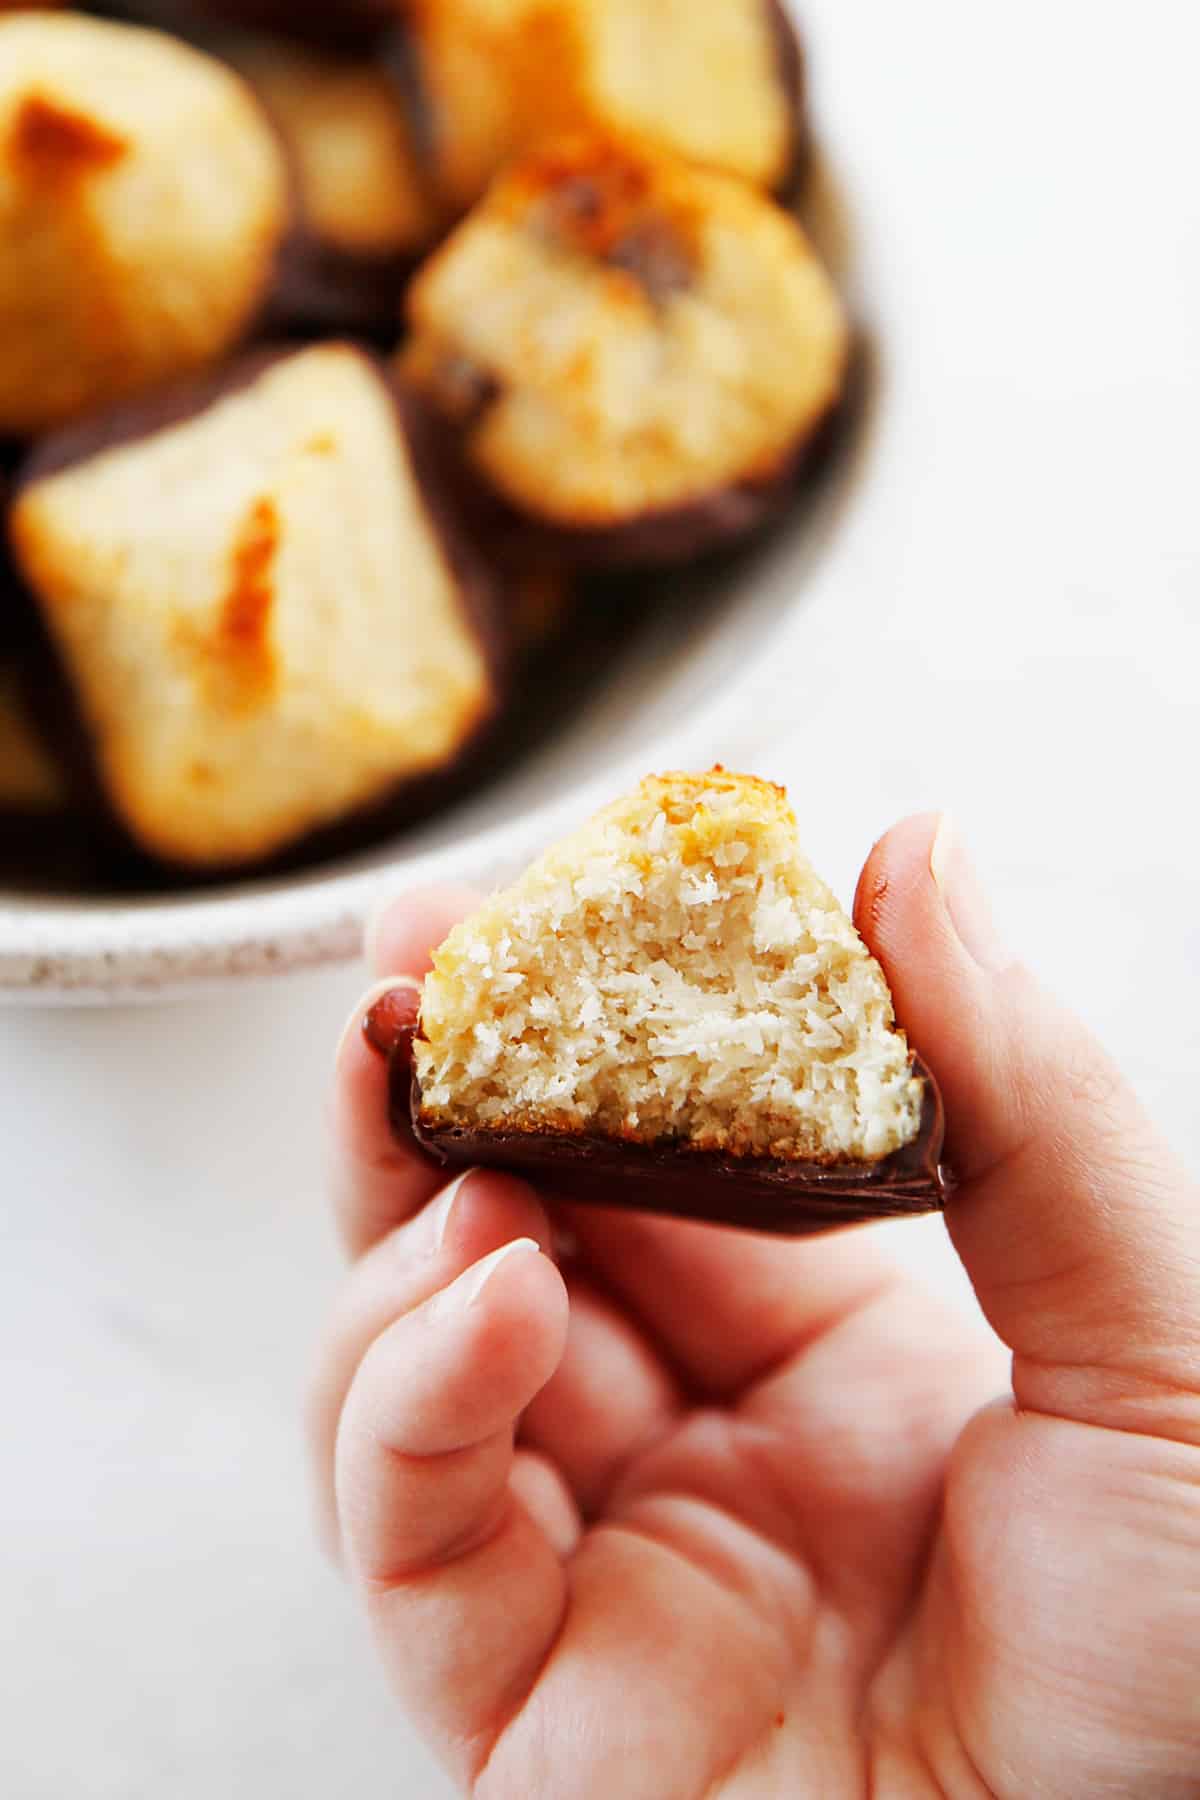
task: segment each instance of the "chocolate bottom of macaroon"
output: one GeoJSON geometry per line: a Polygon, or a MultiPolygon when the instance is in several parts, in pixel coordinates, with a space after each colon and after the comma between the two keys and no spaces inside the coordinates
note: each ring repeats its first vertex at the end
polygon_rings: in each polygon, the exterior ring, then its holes
{"type": "Polygon", "coordinates": [[[86,10],[166,30],[188,37],[199,36],[216,21],[239,29],[264,31],[334,49],[369,47],[387,28],[392,18],[392,0],[289,0],[107,0],[86,10]]]}
{"type": "MultiPolygon", "coordinates": [[[[63,749],[46,715],[46,696],[51,679],[50,654],[31,609],[22,612],[18,660],[18,689],[26,724],[63,780],[63,792],[56,798],[50,794],[42,801],[16,802],[11,794],[0,798],[0,885],[6,888],[42,890],[57,893],[89,882],[95,873],[94,845],[73,786],[63,749]]],[[[23,609],[27,598],[17,589],[23,609]]]]}
{"type": "Polygon", "coordinates": [[[853,337],[841,391],[828,407],[769,469],[725,484],[686,502],[650,508],[635,516],[599,527],[553,523],[499,492],[473,464],[455,425],[439,412],[430,397],[400,371],[397,385],[424,414],[426,434],[436,446],[443,477],[459,504],[489,540],[523,543],[526,556],[556,562],[582,572],[678,570],[737,547],[785,520],[792,506],[802,501],[809,482],[816,482],[855,424],[870,396],[872,373],[869,344],[857,331],[853,337]]]}
{"type": "Polygon", "coordinates": [[[649,509],[639,516],[604,527],[550,526],[529,517],[530,532],[546,550],[582,568],[661,568],[685,566],[701,558],[732,547],[766,529],[785,514],[806,476],[816,473],[830,451],[845,413],[845,402],[840,398],[768,472],[738,480],[677,506],[649,509]]]}
{"type": "Polygon", "coordinates": [[[265,331],[354,333],[390,345],[398,335],[404,291],[420,259],[414,252],[357,253],[340,247],[299,226],[287,238],[277,258],[275,280],[267,308],[265,331]]]}
{"type": "Polygon", "coordinates": [[[791,122],[791,139],[787,161],[780,177],[772,186],[776,198],[785,203],[795,200],[803,189],[811,159],[812,141],[808,122],[804,52],[796,25],[781,0],[766,0],[768,23],[772,38],[777,78],[783,91],[791,122]]]}
{"type": "Polygon", "coordinates": [[[96,876],[94,849],[84,822],[73,812],[43,813],[0,808],[0,887],[24,893],[32,890],[48,894],[72,893],[93,883],[96,876]]]}
{"type": "Polygon", "coordinates": [[[810,476],[816,478],[831,452],[853,404],[844,394],[769,471],[729,483],[679,505],[650,508],[636,516],[601,526],[575,526],[552,522],[503,495],[472,466],[448,421],[436,414],[428,399],[403,379],[401,383],[438,422],[443,466],[453,470],[454,488],[471,514],[485,523],[490,537],[524,542],[530,555],[582,571],[679,569],[737,545],[782,519],[810,476]]]}
{"type": "Polygon", "coordinates": [[[393,1132],[403,1141],[411,1135],[426,1153],[449,1167],[486,1166],[522,1174],[561,1198],[791,1236],[809,1235],[852,1224],[923,1214],[941,1209],[953,1187],[953,1178],[943,1162],[944,1109],[936,1083],[918,1057],[912,1067],[925,1083],[919,1134],[910,1144],[873,1163],[753,1159],[665,1144],[645,1145],[618,1142],[601,1135],[474,1130],[460,1126],[432,1127],[421,1120],[421,1086],[412,1065],[413,1002],[404,990],[405,1006],[363,1024],[368,1043],[389,1059],[389,1108],[393,1132]]]}

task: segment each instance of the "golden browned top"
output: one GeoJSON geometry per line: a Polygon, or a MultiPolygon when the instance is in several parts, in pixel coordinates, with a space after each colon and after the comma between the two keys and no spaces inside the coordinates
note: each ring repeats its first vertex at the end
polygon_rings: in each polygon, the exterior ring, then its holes
{"type": "Polygon", "coordinates": [[[245,330],[262,301],[290,215],[289,179],[280,143],[243,79],[214,59],[161,32],[64,13],[29,10],[0,15],[0,433],[33,436],[98,406],[221,357],[245,330]]]}
{"type": "Polygon", "coordinates": [[[182,615],[176,623],[176,643],[194,661],[196,676],[203,682],[210,705],[219,713],[222,709],[238,710],[270,700],[279,670],[270,626],[275,597],[273,569],[280,545],[281,525],[276,500],[263,495],[251,503],[237,530],[231,549],[229,583],[209,629],[198,629],[192,620],[182,615]]]}
{"type": "Polygon", "coordinates": [[[752,809],[758,809],[794,827],[795,821],[785,787],[756,776],[726,770],[722,763],[714,763],[706,773],[672,771],[645,777],[639,785],[639,793],[646,800],[654,800],[669,822],[675,824],[683,823],[698,810],[707,810],[708,797],[715,793],[734,795],[752,809]]]}
{"type": "Polygon", "coordinates": [[[685,866],[712,859],[714,851],[729,841],[732,831],[742,840],[751,843],[766,832],[782,828],[795,832],[797,823],[783,787],[754,776],[729,772],[717,763],[705,774],[674,772],[646,777],[638,786],[638,803],[661,812],[667,824],[677,829],[676,847],[685,866]],[[727,796],[735,803],[732,808],[717,805],[727,796]]]}
{"type": "Polygon", "coordinates": [[[128,153],[129,142],[102,122],[49,97],[33,92],[22,102],[13,124],[9,141],[9,152],[16,166],[29,178],[52,179],[71,179],[114,164],[128,153]]]}
{"type": "Polygon", "coordinates": [[[698,260],[699,209],[694,195],[678,178],[678,165],[647,146],[598,131],[563,137],[529,154],[500,189],[500,208],[517,221],[536,208],[537,223],[563,247],[596,260],[611,262],[631,258],[669,233],[678,258],[690,264],[698,260]]]}

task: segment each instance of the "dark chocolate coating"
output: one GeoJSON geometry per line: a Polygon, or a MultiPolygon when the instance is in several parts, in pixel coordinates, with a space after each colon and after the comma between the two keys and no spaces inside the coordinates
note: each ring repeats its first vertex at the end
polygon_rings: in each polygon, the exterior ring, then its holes
{"type": "Polygon", "coordinates": [[[301,222],[289,234],[277,258],[275,281],[268,308],[269,320],[281,328],[358,334],[391,344],[399,333],[404,290],[421,259],[411,251],[375,254],[356,253],[322,239],[301,222]]]}
{"type": "Polygon", "coordinates": [[[773,189],[778,197],[787,198],[795,194],[802,183],[810,148],[807,115],[803,50],[796,25],[780,0],[765,0],[775,51],[777,76],[783,90],[792,126],[792,138],[787,166],[773,189]]]}
{"type": "Polygon", "coordinates": [[[531,538],[546,553],[581,568],[656,568],[683,565],[732,545],[766,528],[788,507],[804,477],[821,463],[836,433],[842,410],[840,398],[813,424],[769,472],[726,485],[680,505],[649,509],[625,522],[604,527],[572,527],[547,524],[545,520],[519,513],[531,538]]]}
{"type": "Polygon", "coordinates": [[[404,116],[415,167],[428,200],[433,204],[440,199],[441,185],[438,179],[438,126],[434,108],[423,72],[420,45],[412,24],[393,3],[392,24],[374,47],[375,60],[388,76],[397,94],[404,116]]]}
{"type": "MultiPolygon", "coordinates": [[[[486,766],[508,700],[513,662],[509,605],[501,583],[481,549],[445,465],[442,437],[421,405],[392,381],[386,363],[368,347],[348,345],[375,369],[393,398],[426,512],[455,580],[463,613],[485,656],[494,703],[455,756],[435,771],[401,780],[390,791],[332,823],[316,828],[280,851],[258,862],[195,866],[155,857],[135,842],[111,804],[92,755],[88,727],[59,656],[47,651],[55,673],[42,715],[53,721],[52,735],[71,767],[75,783],[117,885],[152,888],[184,877],[190,885],[210,885],[244,876],[280,873],[326,857],[347,853],[431,814],[461,796],[486,766]]],[[[251,351],[226,366],[171,384],[79,422],[42,440],[21,470],[16,491],[109,449],[130,444],[194,417],[228,395],[244,390],[273,363],[300,353],[300,347],[275,345],[251,351]]]]}
{"type": "Polygon", "coordinates": [[[191,10],[209,20],[218,19],[240,27],[273,32],[327,45],[350,45],[369,44],[394,18],[395,0],[192,0],[191,10]]]}
{"type": "Polygon", "coordinates": [[[425,1151],[448,1166],[494,1166],[524,1175],[564,1199],[671,1215],[792,1236],[807,1235],[849,1224],[925,1213],[942,1208],[954,1182],[941,1160],[944,1136],[944,1112],[939,1090],[926,1067],[914,1056],[913,1067],[925,1084],[920,1131],[912,1143],[876,1162],[816,1163],[743,1158],[669,1145],[649,1146],[622,1143],[601,1136],[474,1131],[459,1127],[434,1127],[422,1122],[420,1085],[411,1063],[410,1041],[397,1044],[390,1059],[392,1127],[407,1137],[410,1130],[425,1151]]]}
{"type": "Polygon", "coordinates": [[[149,24],[187,36],[195,36],[217,25],[272,32],[278,35],[335,48],[368,46],[386,29],[394,16],[395,0],[110,0],[96,10],[130,21],[149,24]]]}
{"type": "Polygon", "coordinates": [[[0,885],[33,885],[54,892],[88,880],[94,866],[91,839],[70,784],[70,773],[62,746],[51,729],[44,704],[49,654],[28,597],[18,591],[16,595],[22,609],[22,624],[19,640],[11,635],[0,657],[16,642],[15,666],[18,696],[29,726],[42,741],[44,752],[58,764],[68,786],[60,806],[45,809],[21,807],[0,802],[0,885]]]}
{"type": "Polygon", "coordinates": [[[95,879],[96,868],[92,843],[83,822],[72,812],[30,814],[0,810],[0,890],[70,893],[89,886],[95,879]]]}
{"type": "MultiPolygon", "coordinates": [[[[319,234],[305,216],[299,167],[284,124],[275,118],[266,99],[254,90],[264,113],[272,124],[289,170],[292,225],[277,254],[271,290],[264,308],[263,335],[329,333],[365,336],[387,348],[393,347],[402,327],[402,302],[407,284],[438,235],[396,249],[368,252],[348,248],[319,234]]],[[[432,179],[425,144],[424,114],[400,36],[394,26],[374,49],[371,59],[388,79],[412,139],[415,171],[429,198],[432,179]]]]}
{"type": "MultiPolygon", "coordinates": [[[[0,657],[25,647],[37,633],[37,615],[14,566],[5,530],[0,532],[0,657]]],[[[10,496],[8,481],[0,475],[0,511],[6,521],[10,496]]]]}
{"type": "MultiPolygon", "coordinates": [[[[458,423],[445,416],[424,392],[409,390],[412,401],[423,411],[448,486],[480,537],[490,543],[524,544],[526,554],[582,571],[629,570],[679,567],[735,545],[772,525],[799,498],[806,478],[817,475],[858,406],[865,372],[862,342],[854,336],[840,393],[824,414],[809,427],[772,469],[679,505],[649,509],[623,523],[599,527],[572,527],[550,523],[545,517],[526,512],[501,494],[471,460],[458,423]]],[[[485,408],[500,390],[481,386],[480,407],[485,408]]]]}

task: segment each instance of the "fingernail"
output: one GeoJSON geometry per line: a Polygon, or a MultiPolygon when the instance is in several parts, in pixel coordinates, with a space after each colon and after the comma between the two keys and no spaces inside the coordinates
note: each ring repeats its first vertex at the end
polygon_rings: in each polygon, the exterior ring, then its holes
{"type": "Polygon", "coordinates": [[[930,872],[960,941],[971,957],[985,970],[995,971],[1006,966],[1012,960],[1002,945],[993,923],[990,907],[949,813],[942,813],[929,854],[930,872]]]}
{"type": "Polygon", "coordinates": [[[412,977],[402,976],[384,984],[363,1013],[362,1026],[364,1038],[370,1047],[386,1059],[398,1048],[406,1033],[411,1033],[416,1025],[420,1007],[421,983],[412,977]]]}
{"type": "MultiPolygon", "coordinates": [[[[374,983],[356,1003],[340,1034],[335,1059],[340,1061],[342,1053],[350,1039],[360,1033],[366,1035],[367,1020],[381,1001],[399,986],[412,986],[412,978],[392,978],[374,983]]],[[[380,1048],[372,1039],[368,1039],[372,1048],[380,1048]]],[[[419,996],[419,983],[416,990],[419,996]]]]}
{"type": "Polygon", "coordinates": [[[463,1184],[478,1171],[473,1167],[462,1172],[429,1204],[428,1215],[434,1251],[439,1251],[443,1247],[463,1184]]]}
{"type": "Polygon", "coordinates": [[[511,1241],[484,1257],[434,1298],[431,1307],[432,1312],[439,1315],[464,1311],[479,1300],[496,1271],[507,1259],[517,1254],[540,1253],[538,1244],[531,1238],[523,1237],[511,1241]]]}

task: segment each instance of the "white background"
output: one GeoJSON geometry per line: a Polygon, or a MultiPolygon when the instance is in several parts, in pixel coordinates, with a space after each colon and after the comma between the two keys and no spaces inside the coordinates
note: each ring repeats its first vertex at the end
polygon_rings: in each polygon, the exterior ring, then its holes
{"type": "MultiPolygon", "coordinates": [[[[1197,688],[1200,681],[1200,111],[1194,103],[1200,24],[1185,0],[964,8],[947,0],[815,0],[807,9],[819,111],[877,286],[886,389],[868,487],[841,527],[852,537],[839,590],[804,609],[786,671],[791,738],[758,746],[758,765],[792,784],[811,854],[847,896],[870,839],[893,817],[920,806],[951,806],[977,851],[1008,935],[1106,1038],[1179,1148],[1200,1164],[1200,852],[1197,847],[1197,688]]],[[[0,1496],[1,1690],[0,1791],[14,1800],[211,1800],[211,1796],[435,1796],[445,1791],[387,1702],[351,1608],[311,1546],[296,1414],[312,1335],[338,1271],[322,1199],[321,1102],[335,1035],[363,977],[350,968],[152,1010],[0,1016],[0,1360],[4,1417],[0,1496]]],[[[943,1286],[955,1279],[938,1224],[905,1228],[903,1252],[943,1286]]]]}

